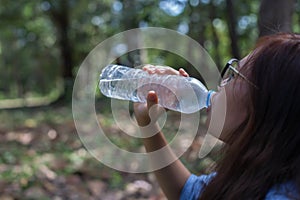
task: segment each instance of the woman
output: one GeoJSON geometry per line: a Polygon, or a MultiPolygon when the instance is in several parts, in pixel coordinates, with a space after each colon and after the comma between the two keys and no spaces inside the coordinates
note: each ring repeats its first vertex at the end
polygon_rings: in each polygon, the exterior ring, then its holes
{"type": "MultiPolygon", "coordinates": [[[[214,173],[197,177],[189,172],[179,160],[164,168],[154,172],[164,192],[169,199],[203,199],[207,200],[230,199],[234,200],[241,199],[300,199],[300,155],[299,151],[300,143],[300,36],[295,34],[278,34],[260,39],[257,46],[252,53],[240,61],[232,60],[227,64],[222,74],[219,90],[211,99],[211,108],[208,108],[208,116],[209,132],[217,135],[213,125],[218,123],[219,117],[225,117],[225,121],[220,138],[227,143],[222,150],[222,159],[217,165],[214,173]],[[219,111],[223,104],[226,99],[226,113],[219,111]]],[[[139,125],[147,128],[142,129],[145,134],[156,130],[157,134],[144,140],[144,144],[148,152],[159,149],[167,144],[155,121],[160,109],[156,105],[158,100],[155,92],[151,91],[148,95],[147,105],[141,104],[135,104],[135,114],[139,125]]],[[[163,70],[149,67],[144,69],[150,73],[165,73],[189,76],[184,70],[175,71],[171,69],[163,70]]],[[[173,156],[171,149],[168,156],[173,156]]]]}

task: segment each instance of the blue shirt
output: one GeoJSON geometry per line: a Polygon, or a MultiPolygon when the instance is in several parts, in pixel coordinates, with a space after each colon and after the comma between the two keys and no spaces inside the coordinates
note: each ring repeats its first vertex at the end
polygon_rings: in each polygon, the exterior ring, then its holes
{"type": "MultiPolygon", "coordinates": [[[[181,192],[180,199],[181,200],[197,200],[201,194],[203,189],[210,181],[216,174],[217,173],[210,173],[212,174],[197,176],[192,174],[188,179],[185,184],[181,192]]],[[[272,188],[270,190],[267,194],[265,200],[292,200],[288,197],[292,196],[292,199],[300,199],[300,196],[295,185],[291,181],[286,183],[275,186],[272,188]]]]}

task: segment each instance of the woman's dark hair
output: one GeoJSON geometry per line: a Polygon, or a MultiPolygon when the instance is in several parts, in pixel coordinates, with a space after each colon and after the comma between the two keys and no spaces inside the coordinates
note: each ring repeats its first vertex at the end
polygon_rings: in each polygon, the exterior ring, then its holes
{"type": "MultiPolygon", "coordinates": [[[[217,175],[204,189],[199,199],[204,200],[211,200],[264,199],[267,193],[272,187],[292,180],[299,193],[300,189],[300,139],[300,36],[296,34],[281,34],[263,37],[258,42],[257,46],[248,58],[245,67],[249,73],[251,79],[259,89],[251,87],[249,95],[250,101],[250,113],[240,130],[230,134],[230,137],[225,140],[230,144],[222,148],[223,157],[217,165],[216,168],[217,175]]],[[[292,199],[296,199],[295,195],[292,190],[285,193],[292,199]]]]}

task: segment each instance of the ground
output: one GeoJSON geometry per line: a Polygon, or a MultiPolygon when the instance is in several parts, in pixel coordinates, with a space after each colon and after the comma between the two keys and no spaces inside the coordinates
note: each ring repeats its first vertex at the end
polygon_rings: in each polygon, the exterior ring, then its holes
{"type": "MultiPolygon", "coordinates": [[[[152,173],[144,173],[138,174],[121,172],[110,168],[102,164],[88,153],[79,138],[73,120],[71,106],[62,106],[58,107],[50,107],[34,109],[26,109],[8,110],[0,111],[0,118],[2,122],[0,129],[0,200],[25,199],[37,199],[42,200],[53,199],[58,200],[62,199],[119,200],[140,200],[144,199],[161,200],[165,199],[152,173]]],[[[198,174],[207,172],[217,156],[209,156],[200,160],[197,157],[201,141],[201,133],[182,157],[182,160],[191,171],[198,174]]],[[[112,134],[111,138],[123,138],[122,133],[118,129],[108,122],[103,121],[110,133],[112,134]]],[[[130,149],[141,148],[141,144],[133,144],[129,142],[124,145],[131,145],[130,149]]],[[[108,118],[103,114],[98,114],[99,120],[104,120],[108,118]]]]}

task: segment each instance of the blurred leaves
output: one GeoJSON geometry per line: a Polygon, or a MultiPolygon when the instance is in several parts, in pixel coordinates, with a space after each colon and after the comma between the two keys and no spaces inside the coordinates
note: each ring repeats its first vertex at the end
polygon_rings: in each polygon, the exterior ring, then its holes
{"type": "MultiPolygon", "coordinates": [[[[10,111],[9,115],[5,111],[0,112],[0,120],[3,122],[0,127],[0,199],[91,199],[133,199],[131,200],[154,199],[161,200],[165,199],[158,187],[155,180],[146,174],[133,174],[120,172],[103,165],[89,154],[82,144],[76,133],[76,129],[72,120],[71,111],[71,107],[60,107],[58,108],[29,109],[10,111]]],[[[128,136],[114,126],[103,116],[99,114],[104,129],[111,130],[110,136],[111,142],[126,140],[128,136]]],[[[141,151],[141,141],[138,143],[122,143],[122,149],[126,146],[132,151],[138,152],[141,151]]]]}
{"type": "MultiPolygon", "coordinates": [[[[220,68],[232,56],[231,49],[231,43],[235,40],[241,57],[245,56],[252,48],[258,36],[258,13],[261,1],[256,0],[232,1],[235,23],[236,38],[230,38],[228,24],[229,13],[226,7],[226,0],[96,0],[92,1],[72,0],[25,0],[19,1],[1,0],[0,9],[0,93],[0,100],[7,99],[11,101],[1,101],[0,105],[6,105],[19,107],[26,106],[30,102],[36,105],[41,101],[54,100],[65,91],[62,88],[66,65],[64,61],[70,62],[71,78],[75,76],[80,65],[91,50],[97,45],[113,35],[132,28],[145,27],[162,27],[178,31],[192,38],[205,48],[220,68]],[[67,45],[67,50],[68,59],[62,52],[67,45]],[[63,36],[68,40],[68,44],[64,44],[63,36]],[[39,101],[30,98],[43,97],[39,101]]],[[[102,165],[88,154],[77,136],[70,105],[64,105],[59,107],[50,107],[30,109],[2,110],[0,114],[0,199],[161,199],[165,199],[151,175],[143,174],[128,174],[116,171],[102,165]]],[[[119,147],[131,151],[139,152],[143,150],[141,141],[127,136],[115,126],[109,115],[108,100],[97,94],[98,99],[96,109],[102,111],[98,116],[100,122],[110,134],[108,138],[119,147]]],[[[208,173],[220,156],[213,151],[207,158],[200,161],[197,156],[201,143],[201,136],[199,136],[181,159],[193,173],[208,173]]],[[[187,69],[192,76],[196,74],[190,65],[182,58],[169,52],[151,49],[147,53],[146,62],[168,65],[176,68],[183,67],[187,69]]],[[[300,4],[296,3],[293,18],[293,31],[300,32],[300,4]]],[[[120,62],[126,64],[134,64],[136,60],[130,60],[130,52],[118,58],[120,62]]],[[[168,132],[172,133],[176,127],[172,126],[166,128],[168,132]]],[[[172,119],[173,124],[177,124],[179,119],[175,115],[172,119]]],[[[167,134],[167,139],[172,141],[173,135],[167,134]]],[[[187,46],[181,48],[190,50],[187,46]]]]}
{"type": "MultiPolygon", "coordinates": [[[[23,98],[30,96],[44,96],[54,90],[58,90],[58,84],[62,84],[61,80],[66,67],[63,60],[67,59],[72,65],[70,70],[74,77],[82,61],[95,46],[112,35],[132,28],[156,26],[177,30],[191,37],[203,45],[219,66],[232,56],[230,52],[231,46],[227,24],[229,18],[225,0],[116,0],[112,1],[104,0],[96,0],[91,2],[76,0],[40,0],[32,1],[26,0],[19,2],[2,0],[0,8],[0,29],[0,70],[5,73],[0,73],[0,99],[23,98]],[[66,32],[70,48],[70,58],[65,58],[62,50],[63,46],[60,42],[61,36],[61,26],[58,22],[63,19],[63,13],[69,22],[66,32]]],[[[247,0],[242,2],[233,2],[233,11],[236,17],[236,40],[240,51],[240,55],[244,56],[250,51],[258,36],[257,24],[260,1],[253,1],[247,0]]],[[[299,13],[295,12],[293,19],[294,30],[299,30],[299,13]]],[[[163,60],[169,60],[167,64],[176,67],[177,60],[166,55],[163,60]]],[[[299,10],[299,5],[295,4],[296,11],[299,10]]]]}

